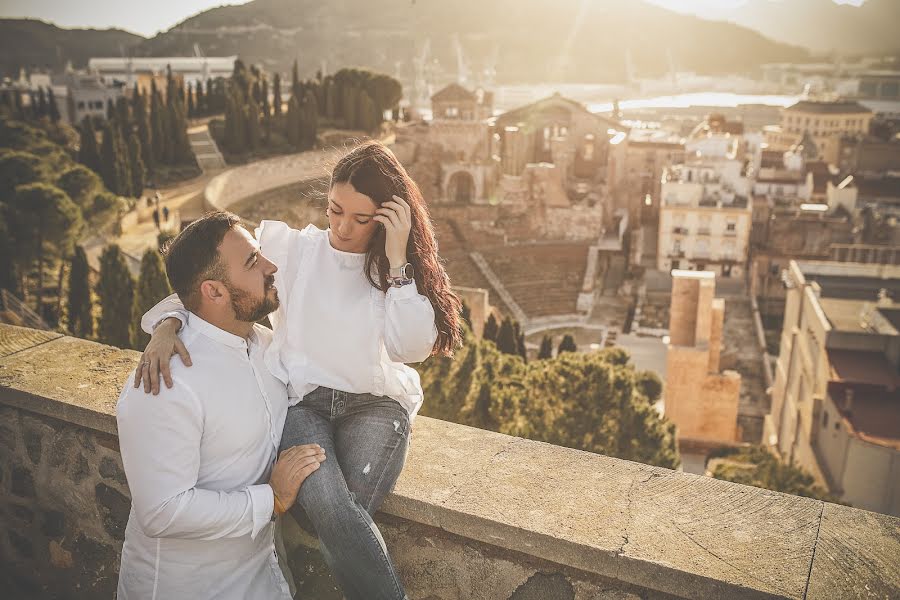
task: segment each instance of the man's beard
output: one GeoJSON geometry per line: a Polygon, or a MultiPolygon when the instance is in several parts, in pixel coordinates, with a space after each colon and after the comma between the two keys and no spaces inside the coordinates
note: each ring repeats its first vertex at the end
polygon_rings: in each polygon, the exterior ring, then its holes
{"type": "Polygon", "coordinates": [[[262,298],[253,298],[249,292],[235,287],[228,281],[223,282],[231,297],[231,305],[237,320],[245,322],[256,322],[264,318],[277,309],[280,303],[276,289],[274,299],[268,297],[268,290],[274,281],[274,276],[269,276],[264,283],[264,292],[262,298]]]}

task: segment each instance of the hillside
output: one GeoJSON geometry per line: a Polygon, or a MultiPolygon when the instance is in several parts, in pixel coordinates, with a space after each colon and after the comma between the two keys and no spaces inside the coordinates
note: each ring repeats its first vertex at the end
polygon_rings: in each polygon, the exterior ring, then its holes
{"type": "MultiPolygon", "coordinates": [[[[269,70],[287,71],[296,57],[305,76],[313,73],[324,61],[329,69],[349,65],[368,66],[410,80],[414,77],[416,60],[424,56],[426,67],[439,78],[455,78],[460,58],[470,75],[494,67],[499,83],[566,82],[623,82],[629,51],[636,77],[653,77],[665,73],[672,62],[679,69],[705,73],[753,73],[762,63],[807,59],[806,50],[766,39],[760,34],[733,24],[706,21],[696,17],[674,13],[638,0],[498,0],[488,3],[478,0],[460,0],[451,3],[408,0],[382,0],[376,3],[359,0],[256,0],[243,5],[214,8],[187,19],[169,30],[132,47],[135,55],[190,55],[196,42],[206,55],[238,55],[269,70]]],[[[116,44],[107,44],[106,55],[121,55],[116,44]]],[[[44,56],[55,54],[52,45],[42,44],[44,56]]],[[[7,55],[7,38],[0,43],[7,55]]]]}

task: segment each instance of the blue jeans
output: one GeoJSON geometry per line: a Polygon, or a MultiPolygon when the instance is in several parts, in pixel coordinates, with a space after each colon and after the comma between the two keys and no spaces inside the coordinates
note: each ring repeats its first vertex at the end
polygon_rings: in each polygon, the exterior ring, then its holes
{"type": "Polygon", "coordinates": [[[316,529],[322,553],[348,600],[405,600],[406,596],[382,537],[372,517],[394,485],[404,465],[409,445],[410,426],[407,411],[394,399],[366,394],[355,394],[319,387],[305,396],[302,401],[288,410],[280,450],[296,445],[317,443],[326,451],[326,460],[302,485],[291,513],[302,520],[303,512],[316,529]]]}

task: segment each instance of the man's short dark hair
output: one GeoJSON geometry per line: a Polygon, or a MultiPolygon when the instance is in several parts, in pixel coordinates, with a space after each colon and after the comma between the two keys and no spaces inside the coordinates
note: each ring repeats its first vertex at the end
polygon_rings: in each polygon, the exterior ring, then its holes
{"type": "Polygon", "coordinates": [[[163,248],[168,279],[173,289],[178,295],[185,307],[195,311],[199,305],[199,286],[203,281],[211,279],[225,281],[226,273],[218,249],[226,233],[241,222],[238,216],[229,212],[218,211],[208,213],[191,223],[163,248]]]}

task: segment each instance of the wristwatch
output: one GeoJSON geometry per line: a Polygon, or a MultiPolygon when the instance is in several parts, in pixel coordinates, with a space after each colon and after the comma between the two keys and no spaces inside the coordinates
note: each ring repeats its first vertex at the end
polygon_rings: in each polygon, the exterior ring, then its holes
{"type": "Polygon", "coordinates": [[[402,287],[403,285],[407,285],[413,282],[414,273],[414,269],[411,263],[407,262],[405,264],[399,267],[389,269],[388,279],[393,287],[402,287]]]}

